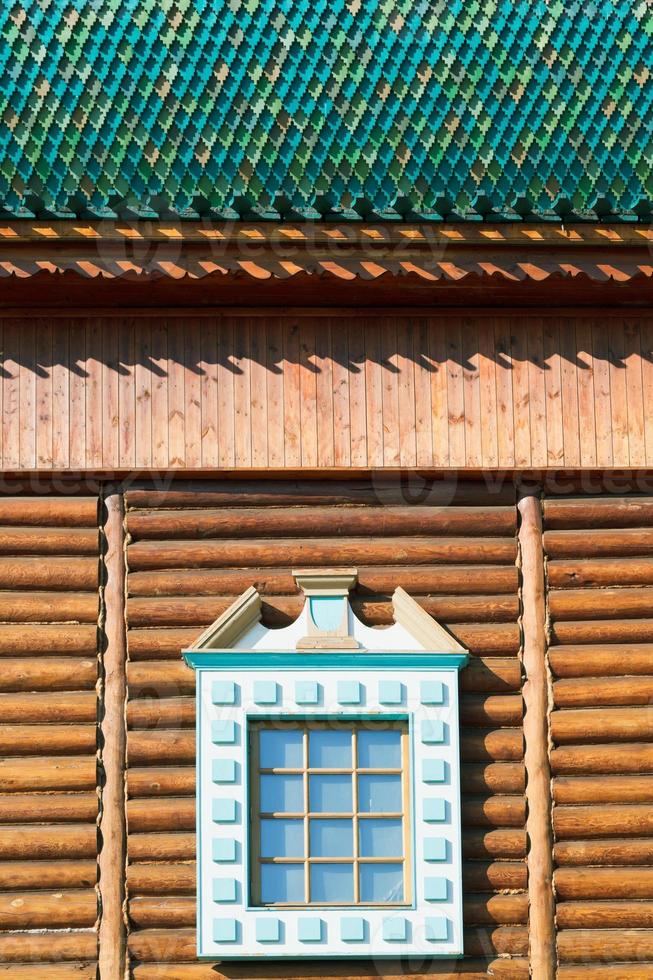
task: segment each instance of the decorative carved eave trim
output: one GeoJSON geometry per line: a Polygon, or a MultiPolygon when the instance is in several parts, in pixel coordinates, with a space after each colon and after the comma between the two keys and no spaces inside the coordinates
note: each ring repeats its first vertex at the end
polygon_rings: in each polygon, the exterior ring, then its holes
{"type": "Polygon", "coordinates": [[[260,621],[261,615],[261,597],[255,588],[251,586],[220,615],[211,626],[206,629],[190,647],[196,651],[202,650],[211,651],[231,647],[247,630],[260,621]]]}
{"type": "Polygon", "coordinates": [[[397,587],[393,595],[393,615],[395,622],[402,626],[428,650],[437,652],[466,654],[468,652],[446,629],[435,620],[401,587],[397,587]]]}

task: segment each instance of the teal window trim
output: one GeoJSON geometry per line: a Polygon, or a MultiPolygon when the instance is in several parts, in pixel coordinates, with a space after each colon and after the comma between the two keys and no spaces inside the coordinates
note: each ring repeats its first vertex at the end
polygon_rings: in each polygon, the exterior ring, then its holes
{"type": "Polygon", "coordinates": [[[223,669],[246,668],[261,670],[282,668],[301,671],[317,668],[356,669],[392,669],[413,668],[434,670],[454,668],[460,670],[468,664],[469,654],[439,654],[435,652],[350,653],[328,652],[312,653],[291,651],[287,652],[229,651],[183,651],[185,663],[194,669],[203,668],[223,669]]]}

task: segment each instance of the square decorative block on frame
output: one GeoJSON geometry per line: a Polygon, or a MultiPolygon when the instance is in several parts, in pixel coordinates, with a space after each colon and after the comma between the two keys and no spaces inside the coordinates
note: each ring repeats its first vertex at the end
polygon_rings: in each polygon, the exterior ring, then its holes
{"type": "Polygon", "coordinates": [[[364,626],[353,614],[347,595],[356,578],[353,569],[295,574],[308,599],[297,621],[285,629],[268,630],[260,623],[260,596],[251,588],[183,654],[196,671],[198,744],[197,781],[198,878],[197,907],[198,957],[215,959],[431,956],[450,957],[463,954],[458,697],[458,673],[468,654],[401,589],[394,595],[395,625],[382,631],[364,626]]]}

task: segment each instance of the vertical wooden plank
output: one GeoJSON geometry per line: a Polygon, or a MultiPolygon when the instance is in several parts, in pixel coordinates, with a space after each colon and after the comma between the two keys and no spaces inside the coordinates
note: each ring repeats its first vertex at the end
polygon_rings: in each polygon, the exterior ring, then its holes
{"type": "Polygon", "coordinates": [[[624,328],[622,318],[611,318],[608,322],[608,339],[611,406],[611,418],[613,457],[613,465],[617,467],[627,467],[629,463],[628,428],[628,407],[626,385],[626,367],[624,357],[624,328]]]}
{"type": "Polygon", "coordinates": [[[185,342],[184,360],[185,364],[184,381],[185,405],[185,439],[186,467],[191,468],[199,468],[201,464],[201,441],[202,423],[201,400],[201,367],[200,322],[197,318],[190,317],[184,324],[185,342]]]}
{"type": "Polygon", "coordinates": [[[280,468],[284,466],[284,387],[282,322],[280,316],[273,316],[267,321],[266,334],[267,415],[268,419],[268,463],[270,467],[280,468]]]}
{"type": "Polygon", "coordinates": [[[152,325],[149,318],[141,318],[136,321],[135,328],[135,463],[137,468],[150,468],[152,464],[152,382],[151,359],[151,333],[152,325]]]}
{"type": "Polygon", "coordinates": [[[547,447],[547,465],[554,467],[564,465],[564,442],[561,381],[560,326],[558,317],[547,316],[544,323],[543,334],[543,348],[545,368],[546,412],[547,447]]]}
{"type": "Polygon", "coordinates": [[[396,362],[399,372],[398,376],[399,414],[399,461],[401,465],[413,467],[417,465],[416,415],[415,368],[414,346],[415,326],[413,319],[403,319],[396,324],[397,344],[397,353],[396,362]]]}
{"type": "Polygon", "coordinates": [[[4,320],[3,375],[3,418],[2,422],[3,434],[2,438],[3,448],[3,468],[11,470],[20,468],[20,447],[19,443],[20,425],[20,321],[13,319],[4,320]]]}
{"type": "Polygon", "coordinates": [[[611,467],[613,463],[613,456],[611,427],[612,421],[608,336],[606,320],[597,319],[592,326],[593,344],[595,414],[596,424],[597,466],[602,467],[611,467]]]}
{"type": "Polygon", "coordinates": [[[444,467],[450,465],[450,436],[448,394],[448,357],[446,323],[446,319],[431,319],[429,323],[429,342],[430,360],[432,368],[430,378],[431,398],[432,452],[433,466],[444,467]]]}
{"type": "Polygon", "coordinates": [[[626,367],[626,384],[628,419],[629,462],[631,467],[646,467],[646,456],[644,426],[644,399],[642,365],[642,353],[640,327],[638,319],[633,318],[624,320],[624,355],[626,367]]]}
{"type": "Polygon", "coordinates": [[[463,358],[461,319],[451,316],[446,323],[447,379],[447,397],[450,465],[457,468],[466,466],[464,385],[462,364],[463,358]]]}
{"type": "Polygon", "coordinates": [[[135,348],[135,321],[128,319],[122,318],[114,324],[107,324],[108,329],[113,327],[117,329],[119,340],[119,351],[120,373],[118,383],[119,417],[119,464],[121,468],[133,468],[136,464],[135,431],[135,411],[136,399],[135,376],[136,369],[135,348]]]}
{"type": "Polygon", "coordinates": [[[413,354],[415,397],[416,465],[422,467],[430,467],[433,462],[431,395],[431,376],[436,370],[436,366],[432,363],[429,342],[429,322],[425,317],[412,321],[413,329],[413,354]]]}
{"type": "Polygon", "coordinates": [[[120,423],[119,402],[119,332],[117,322],[104,320],[101,324],[102,332],[102,396],[104,403],[104,417],[103,422],[102,453],[103,467],[116,469],[119,465],[119,427],[120,423]]]}
{"type": "Polygon", "coordinates": [[[334,416],[333,393],[333,367],[331,345],[331,322],[329,318],[320,318],[316,328],[315,364],[317,369],[316,380],[317,428],[317,461],[319,468],[334,467],[334,416]]]}
{"type": "Polygon", "coordinates": [[[366,402],[366,420],[368,465],[372,467],[383,467],[384,461],[383,378],[381,360],[381,332],[380,318],[373,321],[367,321],[365,327],[365,380],[366,402]]]}
{"type": "Polygon", "coordinates": [[[52,353],[53,377],[53,467],[58,470],[68,468],[70,461],[69,429],[70,425],[69,385],[70,379],[69,352],[69,322],[63,319],[55,321],[53,333],[53,349],[52,353]]]}
{"type": "Polygon", "coordinates": [[[103,416],[105,408],[102,395],[102,356],[103,352],[102,335],[102,326],[99,318],[91,316],[86,321],[86,465],[91,468],[100,468],[102,464],[103,426],[103,416]]]}
{"type": "Polygon", "coordinates": [[[250,381],[251,403],[250,413],[252,440],[252,466],[263,468],[268,467],[268,429],[267,406],[267,347],[266,324],[265,318],[256,317],[251,320],[250,345],[250,381]]]}
{"type": "Polygon", "coordinates": [[[19,449],[20,469],[34,469],[36,465],[36,428],[37,424],[36,407],[36,347],[35,324],[34,319],[25,319],[22,323],[20,331],[20,346],[19,398],[20,418],[19,449]]]}
{"type": "Polygon", "coordinates": [[[86,465],[86,399],[85,395],[86,373],[86,332],[84,319],[76,318],[71,322],[70,335],[70,350],[69,354],[70,374],[69,394],[70,402],[70,466],[74,469],[83,469],[86,465]]]}
{"type": "Polygon", "coordinates": [[[296,467],[301,465],[301,449],[300,432],[301,420],[300,397],[300,370],[299,325],[297,319],[290,318],[283,324],[284,378],[284,458],[286,467],[296,467]]]}
{"type": "Polygon", "coordinates": [[[546,398],[543,337],[542,320],[538,317],[530,317],[527,323],[528,372],[530,393],[530,421],[531,465],[538,468],[547,466],[548,458],[547,443],[546,408],[546,398]]]}
{"type": "Polygon", "coordinates": [[[347,328],[347,340],[349,360],[349,410],[351,430],[351,467],[369,466],[369,460],[367,436],[366,351],[365,345],[368,326],[367,321],[361,320],[357,321],[351,320],[347,328]]]}
{"type": "Polygon", "coordinates": [[[497,417],[498,423],[497,439],[498,451],[498,465],[503,468],[513,468],[515,459],[512,373],[512,356],[510,324],[505,316],[493,318],[494,341],[496,354],[497,417]]]}
{"type": "Polygon", "coordinates": [[[480,319],[478,323],[478,344],[480,388],[480,410],[482,441],[482,467],[498,467],[498,459],[497,391],[494,334],[494,324],[492,318],[486,317],[480,319]]]}
{"type": "Polygon", "coordinates": [[[461,326],[463,383],[465,439],[465,465],[474,468],[482,466],[482,422],[480,412],[480,374],[479,351],[477,323],[473,318],[463,318],[461,326]]]}
{"type": "Polygon", "coordinates": [[[36,463],[39,468],[51,468],[53,456],[53,414],[52,410],[53,396],[53,361],[52,354],[53,324],[43,319],[39,324],[36,335],[36,463]]]}
{"type": "Polygon", "coordinates": [[[152,467],[160,469],[167,469],[169,464],[168,395],[168,350],[167,327],[166,320],[158,318],[152,323],[151,348],[152,431],[152,467]]]}
{"type": "Polygon", "coordinates": [[[564,318],[561,323],[560,334],[561,366],[561,386],[563,417],[564,449],[564,461],[566,466],[577,468],[580,464],[580,439],[577,372],[576,364],[577,350],[574,321],[570,318],[564,318]]]}
{"type": "Polygon", "coordinates": [[[647,468],[653,466],[653,317],[647,315],[641,322],[640,330],[641,334],[642,366],[642,373],[644,408],[644,422],[646,457],[647,468]]]}
{"type": "Polygon", "coordinates": [[[399,399],[399,367],[397,361],[397,328],[396,317],[387,316],[383,318],[381,330],[382,423],[383,431],[383,462],[385,466],[398,466],[400,462],[399,399]]]}
{"type": "Polygon", "coordinates": [[[576,322],[576,343],[579,419],[581,436],[580,443],[581,465],[585,467],[596,467],[596,429],[594,407],[594,366],[592,348],[592,336],[591,321],[586,317],[579,317],[576,322]]]}
{"type": "Polygon", "coordinates": [[[213,468],[219,465],[218,436],[219,431],[217,366],[218,362],[218,342],[216,324],[212,319],[202,318],[201,325],[200,348],[201,353],[200,370],[201,422],[201,462],[203,467],[213,468]]]}
{"type": "Polygon", "coordinates": [[[185,463],[185,360],[184,327],[182,321],[171,318],[167,322],[168,348],[168,427],[169,449],[169,464],[171,468],[183,467],[185,463]]]}
{"type": "Polygon", "coordinates": [[[300,322],[300,400],[301,422],[300,429],[301,451],[301,466],[317,467],[317,388],[316,379],[317,369],[314,358],[315,354],[315,324],[306,318],[300,322]]]}
{"type": "Polygon", "coordinates": [[[526,326],[522,318],[514,316],[511,326],[511,353],[513,392],[513,412],[515,435],[515,464],[518,468],[531,466],[530,413],[530,398],[528,370],[528,354],[526,326]]]}
{"type": "Polygon", "coordinates": [[[234,383],[234,426],[235,448],[235,466],[251,467],[252,453],[251,426],[250,408],[251,404],[250,381],[250,320],[246,318],[238,318],[234,323],[234,364],[235,368],[234,383]]]}
{"type": "Polygon", "coordinates": [[[331,331],[333,419],[334,443],[334,465],[338,467],[347,467],[351,465],[351,447],[352,435],[350,419],[350,379],[348,333],[346,321],[342,318],[335,318],[330,321],[331,331]]]}
{"type": "Polygon", "coordinates": [[[233,468],[235,464],[235,421],[234,382],[236,367],[233,360],[234,350],[234,325],[233,320],[226,318],[221,318],[218,324],[218,448],[218,456],[219,466],[223,468],[233,468]]]}

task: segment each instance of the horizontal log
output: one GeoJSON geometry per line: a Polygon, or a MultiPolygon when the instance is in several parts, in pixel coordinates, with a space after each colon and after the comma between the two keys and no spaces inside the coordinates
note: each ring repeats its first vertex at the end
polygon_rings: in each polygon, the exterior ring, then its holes
{"type": "Polygon", "coordinates": [[[27,794],[13,793],[0,796],[0,823],[84,822],[92,822],[98,817],[98,797],[96,793],[69,793],[27,794]]]}
{"type": "Polygon", "coordinates": [[[14,980],[96,980],[97,974],[97,965],[93,962],[72,962],[64,963],[0,964],[0,977],[10,977],[14,980]]]}
{"type": "Polygon", "coordinates": [[[551,754],[551,766],[554,774],[631,773],[647,773],[653,771],[653,746],[643,743],[613,743],[597,745],[564,746],[554,749],[551,754]]]}
{"type": "Polygon", "coordinates": [[[0,595],[0,622],[9,623],[35,623],[39,622],[60,623],[96,623],[99,615],[99,598],[97,592],[40,592],[2,591],[0,595]]]}
{"type": "Polygon", "coordinates": [[[631,741],[644,741],[653,739],[653,713],[650,707],[628,707],[604,708],[568,709],[554,711],[551,716],[551,731],[554,742],[559,744],[576,743],[604,742],[608,740],[631,741]]]}
{"type": "Polygon", "coordinates": [[[601,965],[595,963],[590,966],[578,965],[560,965],[557,972],[557,980],[650,980],[651,974],[650,964],[644,963],[630,963],[620,962],[615,964],[601,965]]]}
{"type": "Polygon", "coordinates": [[[180,539],[242,538],[351,536],[464,535],[500,536],[515,533],[516,515],[514,506],[477,507],[424,506],[412,505],[367,506],[241,507],[166,510],[161,508],[128,512],[127,529],[133,540],[158,539],[169,541],[180,539]]]}
{"type": "Polygon", "coordinates": [[[596,804],[591,806],[555,806],[553,813],[553,824],[557,839],[565,839],[613,837],[617,835],[644,837],[653,836],[653,807],[648,805],[628,804],[624,805],[614,804],[596,804]]]}
{"type": "Polygon", "coordinates": [[[568,867],[558,868],[555,873],[555,888],[558,899],[563,901],[581,899],[605,900],[622,899],[653,899],[653,867],[591,867],[568,867]]]}
{"type": "Polygon", "coordinates": [[[99,562],[97,557],[57,557],[49,556],[46,562],[40,557],[0,557],[0,590],[19,590],[32,589],[61,592],[70,590],[75,591],[97,591],[99,580],[99,562]]]}
{"type": "Polygon", "coordinates": [[[554,845],[554,856],[558,865],[563,866],[605,865],[620,867],[653,863],[653,839],[616,838],[612,839],[579,841],[560,841],[554,845]]]}
{"type": "Polygon", "coordinates": [[[97,697],[94,691],[66,693],[8,693],[0,694],[0,723],[4,724],[21,722],[26,723],[54,723],[66,721],[70,723],[95,722],[97,715],[97,697]]]}
{"type": "Polygon", "coordinates": [[[97,895],[94,888],[50,892],[16,892],[0,893],[0,930],[25,929],[88,928],[94,926],[97,918],[97,895]]]}
{"type": "Polygon", "coordinates": [[[52,755],[95,753],[97,746],[97,725],[41,725],[4,725],[0,727],[0,755],[40,755],[45,745],[52,755]]]}
{"type": "Polygon", "coordinates": [[[195,833],[130,833],[128,839],[128,854],[130,862],[177,862],[191,860],[195,860],[196,852],[196,840],[195,833]]]}
{"type": "Polygon", "coordinates": [[[38,657],[22,658],[8,658],[0,660],[0,691],[9,693],[32,692],[87,691],[95,689],[98,673],[98,662],[96,658],[70,658],[38,657]]]}
{"type": "Polygon", "coordinates": [[[553,782],[553,797],[556,802],[562,804],[574,804],[593,803],[599,800],[604,803],[653,803],[653,775],[602,776],[557,776],[553,782]]]}
{"type": "Polygon", "coordinates": [[[466,896],[463,905],[463,921],[466,926],[475,925],[483,925],[495,923],[502,925],[516,925],[526,923],[528,919],[528,896],[525,892],[520,894],[483,894],[466,896]]]}
{"type": "Polygon", "coordinates": [[[653,528],[627,528],[617,530],[593,530],[590,534],[585,530],[567,530],[545,531],[543,538],[545,552],[550,559],[631,556],[648,556],[653,549],[653,528]]]}
{"type": "Polygon", "coordinates": [[[12,758],[0,760],[0,792],[7,793],[31,791],[44,792],[52,790],[69,791],[95,790],[97,783],[97,762],[94,756],[71,758],[45,757],[12,758]]]}
{"type": "Polygon", "coordinates": [[[526,855],[526,834],[523,829],[513,828],[502,828],[489,830],[463,829],[463,855],[465,859],[486,860],[491,858],[496,859],[512,859],[521,858],[526,855]]]}
{"type": "Polygon", "coordinates": [[[149,895],[157,896],[168,895],[195,895],[196,887],[196,868],[195,861],[186,863],[164,864],[131,864],[127,870],[127,888],[130,896],[149,895]]]}
{"type": "Polygon", "coordinates": [[[162,798],[154,800],[146,798],[128,800],[127,805],[127,817],[129,832],[134,833],[158,831],[187,831],[194,830],[196,819],[196,802],[194,797],[180,797],[178,798],[162,798]]]}
{"type": "Polygon", "coordinates": [[[552,646],[549,650],[549,660],[554,676],[569,678],[599,677],[600,676],[613,677],[621,675],[653,675],[653,643],[636,643],[619,645],[603,644],[571,645],[552,646]]]}
{"type": "Polygon", "coordinates": [[[473,657],[459,675],[459,687],[461,692],[493,692],[518,691],[521,687],[521,667],[519,661],[516,657],[508,658],[492,658],[473,657]]]}
{"type": "MultiPolygon", "coordinates": [[[[131,627],[144,627],[195,626],[200,630],[224,613],[234,601],[232,596],[190,596],[179,598],[132,598],[127,600],[127,616],[131,627]]],[[[515,622],[519,614],[518,596],[452,596],[430,597],[414,595],[424,610],[439,620],[458,624],[515,622]]],[[[271,596],[265,600],[263,612],[265,621],[271,627],[285,626],[294,621],[300,614],[304,604],[303,596],[271,596]]],[[[352,597],[351,604],[356,616],[364,623],[371,626],[390,625],[393,621],[393,606],[391,601],[375,599],[368,600],[352,597]]],[[[0,613],[2,609],[2,600],[0,596],[0,613]]]]}
{"type": "Polygon", "coordinates": [[[525,769],[522,763],[495,762],[489,763],[464,763],[461,768],[461,785],[463,794],[474,795],[481,795],[487,792],[502,794],[522,794],[525,788],[525,769]]]}
{"type": "MultiPolygon", "coordinates": [[[[372,595],[391,595],[399,585],[412,594],[424,595],[435,594],[453,595],[516,594],[518,587],[518,569],[514,566],[481,565],[387,566],[358,566],[358,580],[355,592],[360,597],[372,595]]],[[[220,595],[236,597],[252,585],[262,596],[291,595],[298,591],[290,568],[269,568],[181,569],[154,571],[131,572],[129,578],[129,596],[211,596],[220,595]]],[[[0,583],[2,580],[2,568],[0,559],[0,583]]]]}
{"type": "Polygon", "coordinates": [[[0,827],[0,860],[47,860],[59,858],[74,858],[95,857],[97,845],[97,830],[95,824],[83,825],[50,824],[46,826],[18,825],[0,827]]]}
{"type": "Polygon", "coordinates": [[[94,888],[97,878],[97,862],[93,859],[82,859],[78,860],[65,860],[43,861],[30,860],[24,861],[0,861],[0,888],[3,892],[10,891],[73,888],[89,887],[94,888]]]}
{"type": "Polygon", "coordinates": [[[602,620],[558,621],[553,624],[551,634],[553,642],[564,644],[596,644],[615,643],[634,644],[639,642],[647,643],[653,640],[653,619],[604,619],[602,620]]]}
{"type": "Polygon", "coordinates": [[[612,617],[622,617],[627,618],[646,617],[653,605],[653,588],[640,586],[631,588],[626,587],[593,589],[570,589],[559,591],[549,591],[549,608],[551,616],[557,621],[564,620],[579,620],[608,619],[612,617]]]}
{"type": "Polygon", "coordinates": [[[36,653],[40,657],[47,654],[78,655],[96,655],[98,647],[97,629],[95,625],[13,625],[1,624],[0,629],[0,654],[12,657],[23,655],[33,657],[36,653]]]}
{"type": "Polygon", "coordinates": [[[95,931],[32,932],[13,932],[0,934],[0,963],[18,963],[39,962],[43,963],[94,960],[97,956],[97,935],[95,931]]]}
{"type": "MultiPolygon", "coordinates": [[[[358,959],[353,972],[351,962],[321,959],[317,961],[275,962],[266,958],[264,962],[257,960],[247,962],[247,980],[273,980],[278,977],[287,980],[306,980],[310,978],[348,980],[378,980],[378,973],[374,964],[358,959]]],[[[466,958],[459,962],[450,960],[434,961],[428,964],[425,973],[415,971],[411,965],[411,980],[431,980],[434,976],[441,980],[487,980],[488,975],[499,980],[528,980],[529,972],[528,961],[523,957],[490,959],[466,958]]],[[[242,980],[243,974],[242,966],[225,961],[218,965],[197,962],[149,963],[135,963],[132,969],[133,980],[242,980]]],[[[403,961],[399,958],[395,961],[383,961],[383,980],[405,980],[403,961]]]]}
{"type": "Polygon", "coordinates": [[[44,556],[55,555],[99,555],[99,533],[97,528],[68,527],[64,528],[48,527],[20,527],[0,526],[0,553],[6,555],[40,555],[44,556]]]}
{"type": "Polygon", "coordinates": [[[521,728],[510,729],[506,728],[493,730],[473,729],[462,729],[460,736],[460,753],[462,761],[482,761],[487,759],[509,761],[520,761],[523,757],[523,736],[521,728]]]}
{"type": "Polygon", "coordinates": [[[653,585],[653,559],[645,557],[638,558],[598,559],[578,560],[574,559],[550,560],[547,564],[547,576],[550,589],[601,587],[612,586],[653,585]]]}
{"type": "Polygon", "coordinates": [[[21,495],[0,497],[0,524],[20,526],[82,528],[97,528],[99,519],[98,508],[98,498],[94,496],[76,496],[72,497],[56,496],[33,496],[21,495]]]}
{"type": "Polygon", "coordinates": [[[625,956],[630,960],[653,960],[653,930],[640,930],[629,928],[620,929],[579,929],[563,930],[558,933],[557,944],[560,961],[586,963],[593,961],[601,962],[610,961],[618,961],[625,956]]]}
{"type": "Polygon", "coordinates": [[[612,705],[649,705],[653,700],[653,676],[640,676],[613,677],[609,679],[592,677],[579,679],[569,678],[557,680],[553,685],[554,704],[558,707],[600,707],[612,705]]]}
{"type": "Polygon", "coordinates": [[[514,891],[527,889],[528,881],[527,867],[525,862],[509,861],[498,861],[492,862],[470,861],[463,864],[463,893],[506,890],[514,891]]]}
{"type": "Polygon", "coordinates": [[[556,923],[559,929],[581,929],[604,928],[618,929],[625,928],[653,928],[653,902],[609,900],[611,901],[578,901],[558,902],[556,906],[556,923]]]}
{"type": "Polygon", "coordinates": [[[521,723],[523,716],[523,703],[521,695],[473,695],[464,693],[460,696],[459,705],[460,722],[464,725],[486,725],[490,723],[498,725],[515,726],[521,723]]]}
{"type": "MultiPolygon", "coordinates": [[[[359,561],[367,565],[446,564],[515,564],[516,546],[514,537],[475,538],[439,537],[403,537],[395,539],[371,538],[360,539],[343,537],[337,539],[312,537],[307,539],[251,540],[231,539],[163,542],[159,541],[139,541],[128,547],[128,568],[135,571],[184,567],[266,567],[320,565],[356,566],[359,561]]],[[[3,544],[2,529],[0,529],[0,550],[3,544]]]]}
{"type": "Polygon", "coordinates": [[[543,516],[546,529],[583,529],[637,527],[645,527],[653,522],[653,497],[632,495],[627,497],[584,497],[553,499],[546,499],[543,503],[543,516]]]}
{"type": "Polygon", "coordinates": [[[348,481],[308,480],[269,480],[268,479],[183,482],[164,489],[131,489],[124,492],[128,513],[140,508],[149,509],[169,508],[176,509],[233,506],[242,507],[324,504],[420,504],[458,506],[502,506],[514,504],[515,492],[512,481],[494,481],[489,485],[483,480],[465,480],[455,477],[425,478],[420,475],[403,474],[348,481]]]}
{"type": "Polygon", "coordinates": [[[129,796],[133,798],[148,797],[194,795],[196,790],[195,765],[182,767],[130,767],[127,772],[127,784],[129,796]]]}
{"type": "Polygon", "coordinates": [[[526,804],[523,796],[495,795],[483,799],[469,798],[464,798],[462,804],[462,820],[464,826],[471,827],[476,826],[480,827],[501,826],[523,827],[526,817],[526,804]]]}

